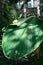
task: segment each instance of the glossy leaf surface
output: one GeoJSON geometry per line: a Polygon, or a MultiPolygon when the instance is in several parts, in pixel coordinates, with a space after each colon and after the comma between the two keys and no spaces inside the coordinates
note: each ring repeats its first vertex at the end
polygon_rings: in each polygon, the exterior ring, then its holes
{"type": "Polygon", "coordinates": [[[35,51],[33,50],[36,50],[39,46],[43,40],[43,21],[42,21],[35,17],[28,19],[23,23],[23,24],[19,26],[11,25],[7,27],[6,26],[5,33],[3,35],[2,44],[2,48],[4,53],[6,57],[15,59],[19,59],[26,55],[30,54],[31,53],[35,51]]]}

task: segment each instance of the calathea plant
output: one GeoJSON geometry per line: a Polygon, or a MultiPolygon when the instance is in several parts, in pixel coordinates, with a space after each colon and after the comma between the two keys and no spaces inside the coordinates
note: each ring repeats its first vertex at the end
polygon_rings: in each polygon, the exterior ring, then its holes
{"type": "Polygon", "coordinates": [[[34,15],[31,16],[23,19],[20,19],[20,20],[16,18],[13,22],[12,24],[6,26],[3,34],[2,42],[2,46],[3,52],[6,58],[7,57],[8,59],[12,59],[16,60],[28,55],[29,54],[35,51],[40,45],[43,40],[43,20],[38,17],[37,17],[34,15]],[[15,21],[16,21],[16,22],[15,23],[15,21]]]}

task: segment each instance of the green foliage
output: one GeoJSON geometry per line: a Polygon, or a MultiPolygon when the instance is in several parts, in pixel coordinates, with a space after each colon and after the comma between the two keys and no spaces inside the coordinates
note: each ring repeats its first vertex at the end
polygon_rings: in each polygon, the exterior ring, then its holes
{"type": "Polygon", "coordinates": [[[15,60],[15,59],[19,59],[33,52],[35,51],[33,50],[36,50],[39,46],[43,40],[43,24],[42,20],[37,19],[39,18],[33,17],[29,19],[26,19],[24,23],[21,25],[20,26],[10,25],[9,26],[5,28],[5,31],[3,35],[2,44],[2,48],[5,56],[10,59],[11,58],[15,60]]]}
{"type": "MultiPolygon", "coordinates": [[[[28,2],[29,1],[31,0],[25,0],[25,1],[21,7],[20,10],[16,7],[17,2],[20,2],[20,0],[0,0],[0,2],[4,3],[3,4],[3,8],[2,6],[3,10],[2,13],[3,13],[2,17],[0,19],[1,19],[0,22],[0,35],[2,32],[2,28],[5,27],[5,30],[2,37],[2,49],[5,56],[6,57],[0,56],[0,65],[15,65],[13,64],[17,65],[19,64],[15,62],[14,60],[15,60],[25,57],[28,55],[29,55],[33,52],[38,48],[43,40],[43,16],[39,18],[35,17],[29,18],[31,19],[28,18],[21,20],[22,14],[21,15],[20,11],[22,11],[24,4],[28,2]],[[15,22],[15,18],[18,22],[16,24],[15,22]],[[20,14],[18,16],[18,11],[20,14]]],[[[20,64],[20,65],[23,64],[21,65],[26,65],[30,64],[28,65],[33,65],[34,61],[35,61],[35,64],[34,65],[40,65],[38,64],[42,65],[41,64],[43,64],[43,63],[39,64],[41,63],[39,62],[43,62],[42,61],[43,58],[41,57],[40,61],[38,62],[38,60],[36,56],[31,57],[29,56],[29,58],[27,57],[28,58],[28,62],[26,63],[21,63],[20,61],[22,60],[22,59],[18,62],[20,62],[20,64]],[[32,60],[32,64],[31,63],[32,60]]],[[[43,56],[42,53],[41,55],[43,56]]],[[[41,52],[43,52],[42,50],[41,52]]]]}

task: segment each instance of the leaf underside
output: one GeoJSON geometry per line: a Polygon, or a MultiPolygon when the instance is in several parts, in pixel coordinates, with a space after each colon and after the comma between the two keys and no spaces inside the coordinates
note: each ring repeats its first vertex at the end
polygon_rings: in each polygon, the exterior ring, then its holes
{"type": "Polygon", "coordinates": [[[43,40],[43,21],[42,21],[35,17],[34,17],[32,18],[31,18],[25,21],[26,22],[21,25],[22,26],[17,26],[13,25],[15,26],[9,25],[11,26],[6,27],[5,32],[3,35],[2,43],[2,47],[4,54],[7,58],[12,58],[10,59],[14,58],[12,59],[18,59],[22,58],[22,57],[27,55],[33,52],[35,51],[33,50],[36,50],[39,46],[43,40]]]}

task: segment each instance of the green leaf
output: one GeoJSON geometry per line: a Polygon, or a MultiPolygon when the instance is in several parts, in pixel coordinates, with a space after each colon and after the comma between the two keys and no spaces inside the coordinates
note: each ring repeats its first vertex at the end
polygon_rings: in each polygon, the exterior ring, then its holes
{"type": "Polygon", "coordinates": [[[19,59],[33,52],[35,51],[33,50],[36,50],[39,46],[43,40],[43,21],[42,21],[35,17],[28,19],[23,23],[23,24],[19,26],[17,26],[13,25],[15,26],[11,25],[7,27],[6,26],[5,33],[3,35],[2,44],[2,48],[5,56],[10,59],[12,58],[13,59],[19,59]]]}

